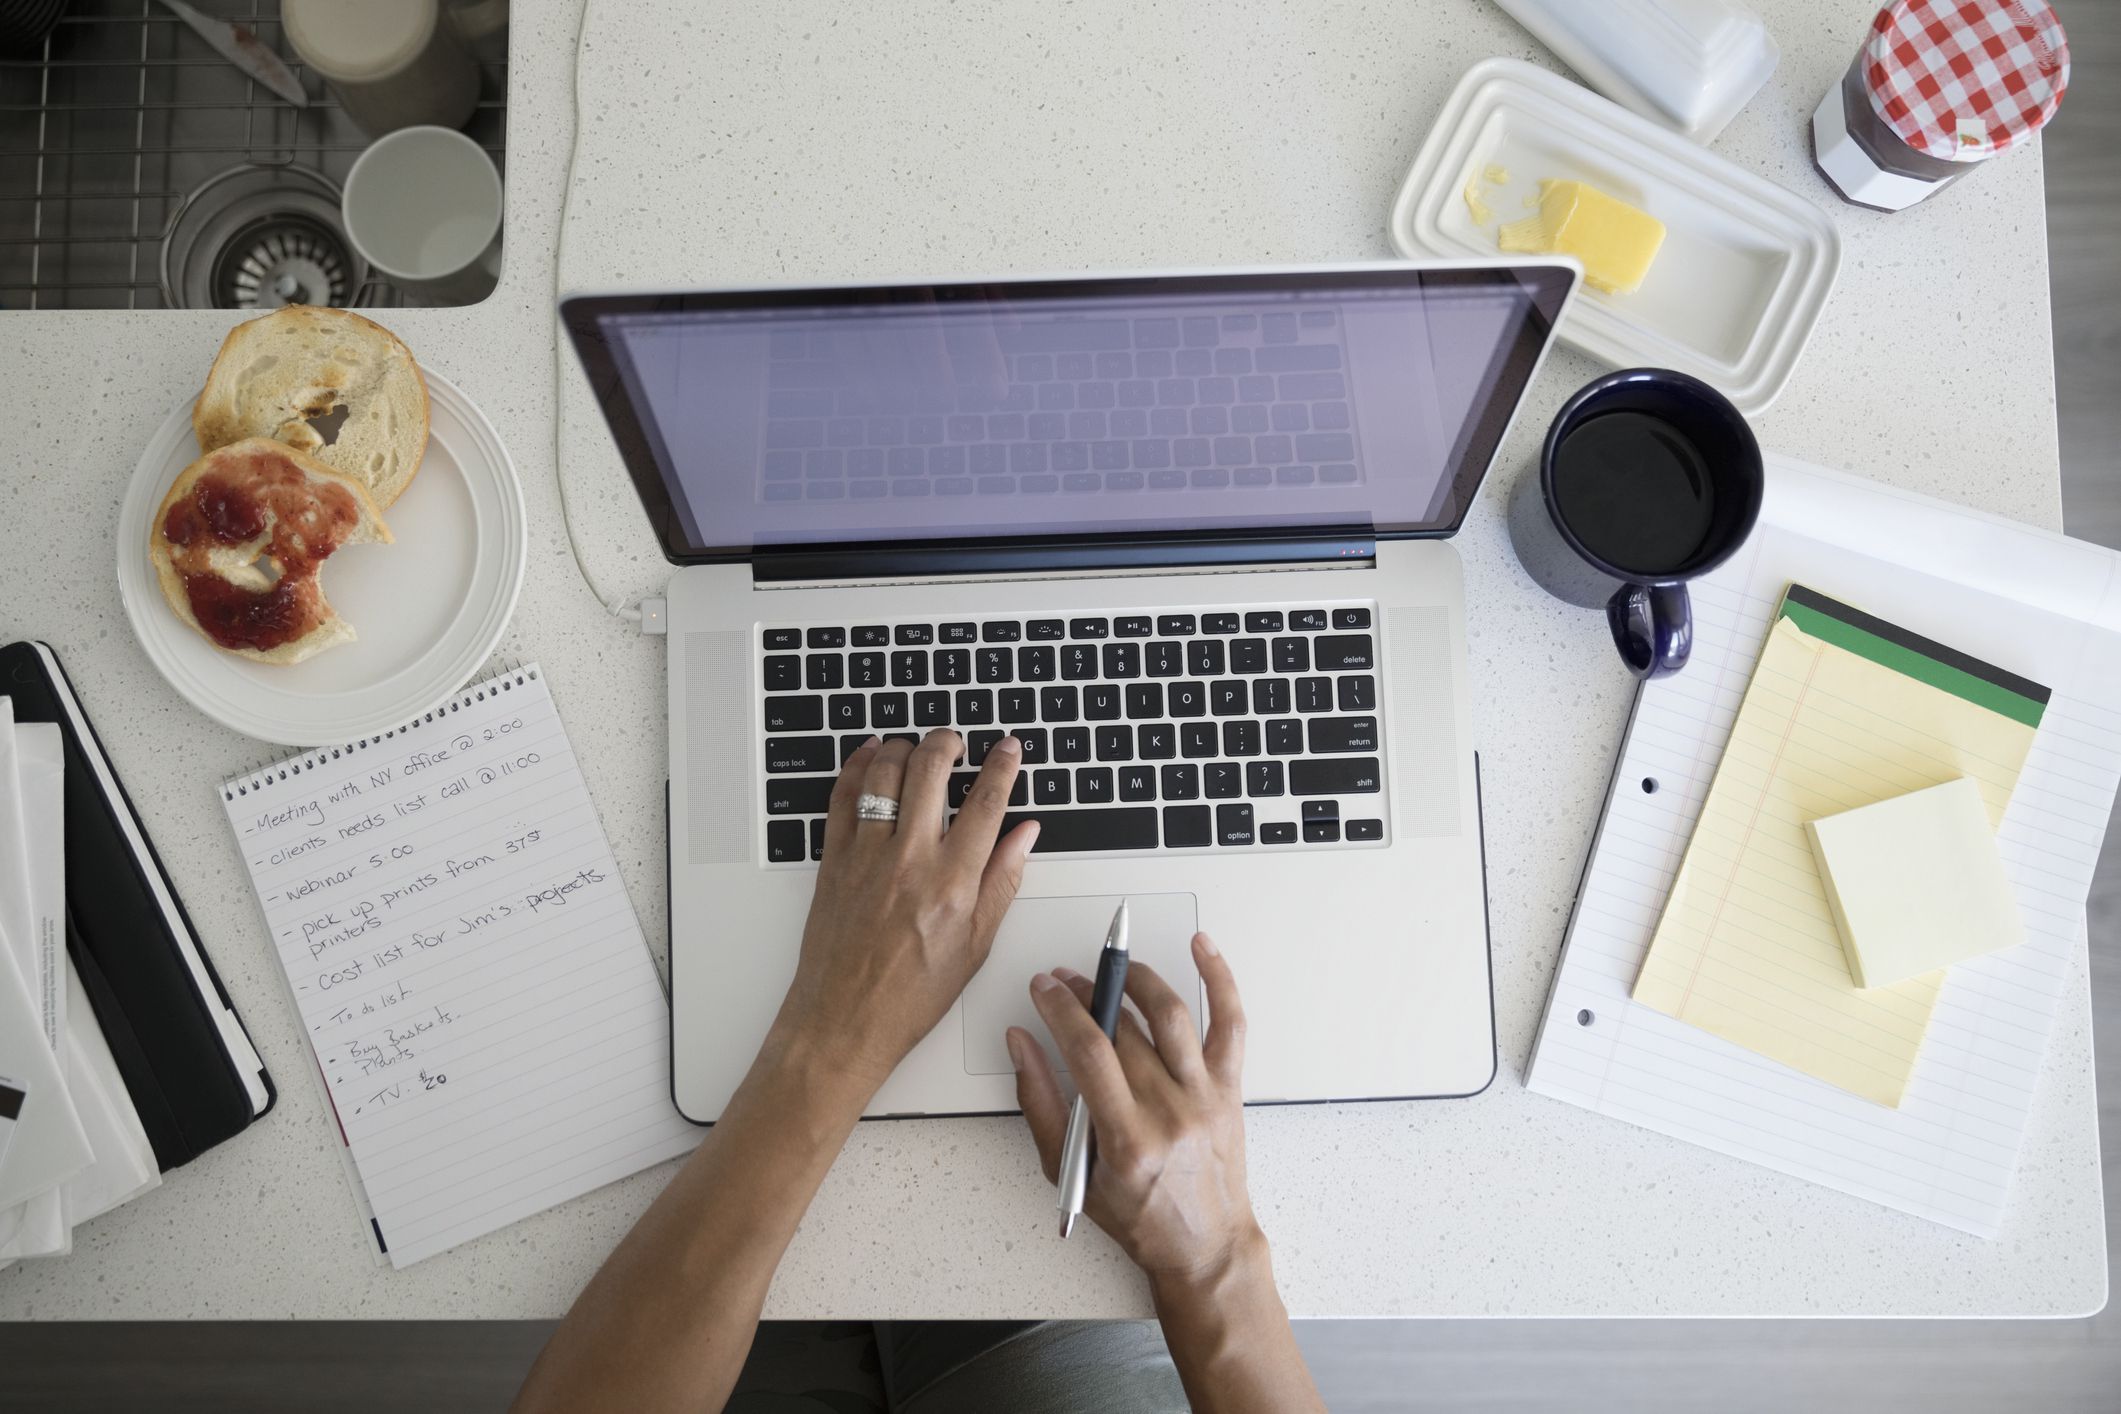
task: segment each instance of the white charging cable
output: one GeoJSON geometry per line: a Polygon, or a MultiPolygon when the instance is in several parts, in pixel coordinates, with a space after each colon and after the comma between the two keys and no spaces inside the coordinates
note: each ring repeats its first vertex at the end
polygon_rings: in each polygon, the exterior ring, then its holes
{"type": "Polygon", "coordinates": [[[596,600],[613,616],[641,625],[643,632],[662,632],[661,600],[649,600],[630,608],[621,594],[607,594],[599,585],[586,560],[574,526],[564,465],[563,414],[565,371],[571,351],[567,349],[557,310],[561,296],[564,244],[569,223],[576,162],[581,144],[582,110],[580,86],[592,0],[583,0],[576,36],[573,74],[570,89],[573,126],[554,247],[552,317],[554,322],[553,453],[562,520],[567,542],[580,576],[596,600]]]}

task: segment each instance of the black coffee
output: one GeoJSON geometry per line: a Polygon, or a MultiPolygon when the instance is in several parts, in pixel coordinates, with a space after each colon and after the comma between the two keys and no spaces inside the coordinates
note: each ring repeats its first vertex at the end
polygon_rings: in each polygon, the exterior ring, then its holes
{"type": "Polygon", "coordinates": [[[1707,539],[1714,508],[1714,490],[1708,465],[1694,443],[1662,418],[1636,411],[1616,410],[1591,417],[1566,434],[1555,451],[1552,480],[1562,522],[1592,554],[1626,573],[1649,576],[1665,575],[1685,567],[1707,539]]]}

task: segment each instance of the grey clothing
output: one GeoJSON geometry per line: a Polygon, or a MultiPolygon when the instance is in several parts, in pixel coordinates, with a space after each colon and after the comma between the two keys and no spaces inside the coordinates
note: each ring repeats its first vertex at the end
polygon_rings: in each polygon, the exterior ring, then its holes
{"type": "Polygon", "coordinates": [[[1106,1414],[1176,1414],[1189,1408],[1158,1325],[1147,1321],[1108,1322],[994,1322],[762,1323],[744,1372],[726,1408],[728,1414],[1106,1414]]]}

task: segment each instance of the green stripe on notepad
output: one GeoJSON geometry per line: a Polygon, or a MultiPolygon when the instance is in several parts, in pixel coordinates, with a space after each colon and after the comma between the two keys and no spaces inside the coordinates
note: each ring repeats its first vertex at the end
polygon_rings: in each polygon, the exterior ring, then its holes
{"type": "Polygon", "coordinates": [[[1810,635],[2026,725],[2038,728],[2050,696],[2047,688],[1793,583],[1783,599],[1779,615],[1810,635]]]}

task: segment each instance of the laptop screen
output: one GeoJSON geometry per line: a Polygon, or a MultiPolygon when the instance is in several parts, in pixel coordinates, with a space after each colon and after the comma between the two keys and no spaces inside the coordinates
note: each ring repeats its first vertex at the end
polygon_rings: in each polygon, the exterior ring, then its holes
{"type": "Polygon", "coordinates": [[[1446,534],[1460,523],[1553,329],[1573,276],[1565,264],[1535,263],[1471,267],[1404,266],[1277,273],[576,298],[563,311],[607,418],[670,558],[682,562],[736,559],[777,548],[1336,535],[1446,534]]]}

